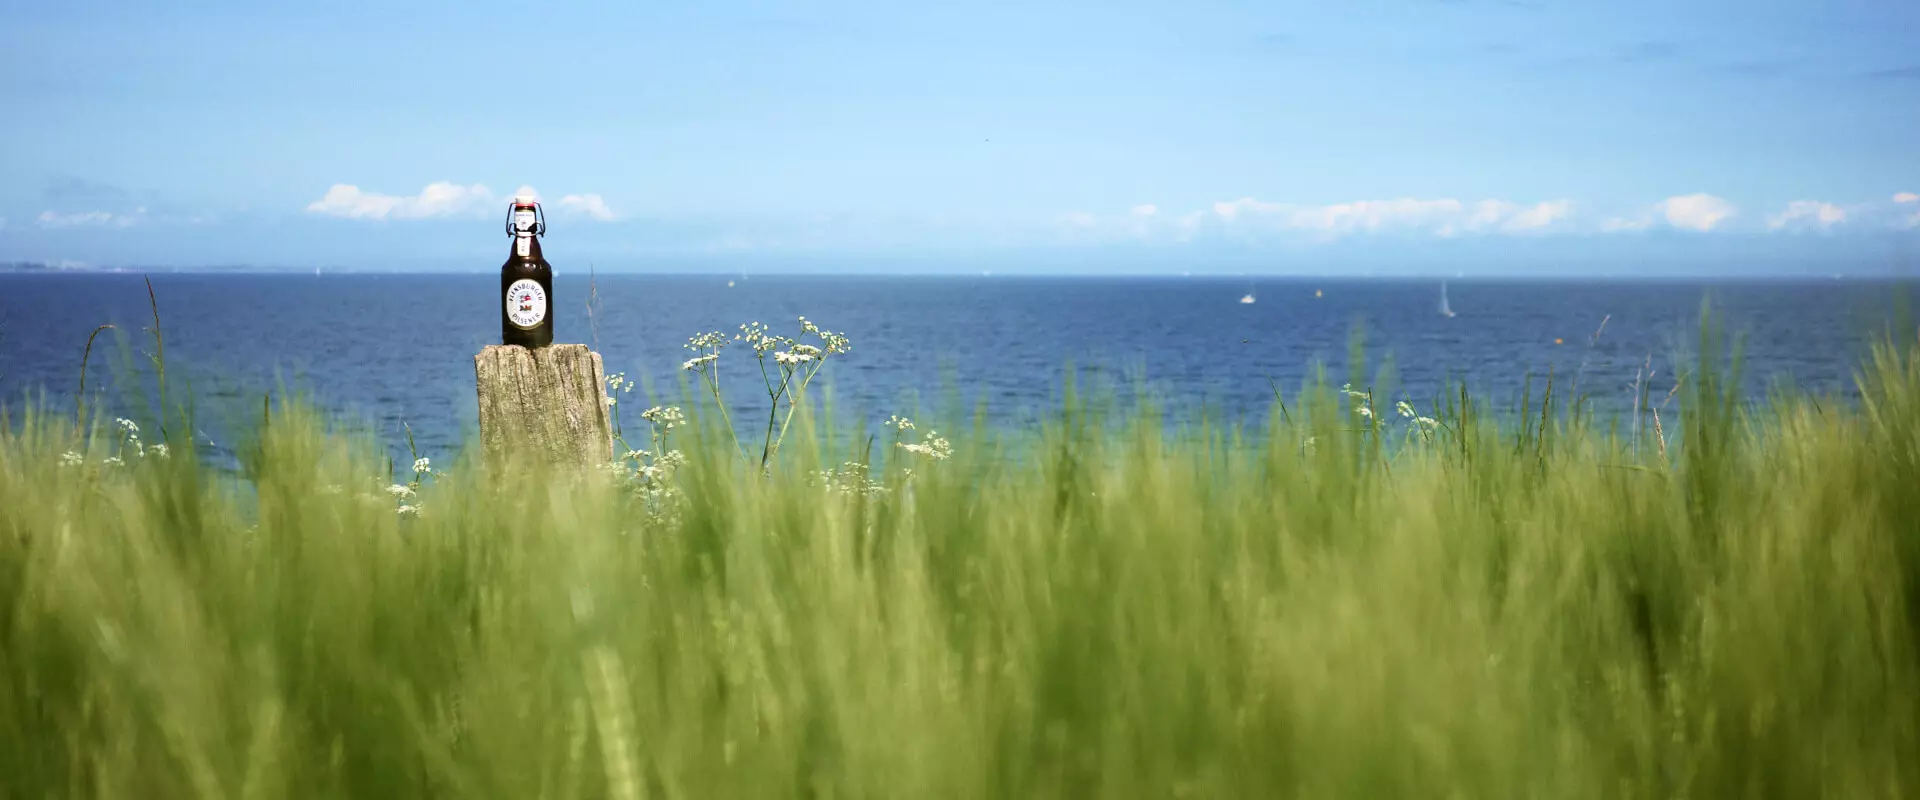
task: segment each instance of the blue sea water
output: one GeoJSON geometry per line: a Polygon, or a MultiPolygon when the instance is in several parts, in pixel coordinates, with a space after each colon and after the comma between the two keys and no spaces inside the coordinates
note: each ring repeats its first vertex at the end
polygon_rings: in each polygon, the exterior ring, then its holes
{"type": "MultiPolygon", "coordinates": [[[[1897,284],[1842,281],[1682,283],[1452,281],[1446,288],[1454,316],[1440,314],[1440,281],[1181,278],[844,277],[750,277],[609,275],[597,278],[598,307],[589,321],[587,277],[563,273],[555,284],[556,341],[592,344],[607,367],[677,398],[688,336],[756,321],[796,334],[800,315],[851,338],[854,349],[823,372],[842,413],[874,421],[940,402],[951,387],[970,403],[984,400],[992,420],[1017,426],[1056,403],[1068,365],[1120,380],[1140,374],[1182,414],[1208,404],[1216,413],[1251,421],[1269,413],[1273,383],[1294,390],[1319,360],[1338,383],[1345,379],[1348,344],[1357,323],[1365,329],[1370,371],[1391,355],[1405,396],[1421,406],[1449,376],[1493,400],[1517,398],[1530,374],[1536,395],[1550,370],[1563,397],[1574,384],[1603,412],[1630,408],[1635,374],[1651,365],[1656,396],[1670,389],[1677,362],[1695,347],[1701,302],[1710,298],[1732,332],[1745,334],[1746,387],[1757,395],[1782,378],[1808,390],[1847,393],[1870,340],[1894,319],[1897,284]]],[[[262,393],[283,385],[307,391],[323,408],[366,423],[397,447],[405,424],[423,453],[449,456],[477,426],[473,355],[499,338],[498,278],[491,274],[163,274],[150,276],[161,314],[171,390],[190,384],[203,417],[227,407],[258,410],[262,393]]],[[[30,392],[71,404],[88,335],[101,323],[115,324],[125,347],[104,334],[94,352],[89,383],[106,390],[123,353],[146,371],[152,322],[143,275],[111,274],[0,274],[0,401],[17,408],[30,392]]],[[[742,347],[723,355],[723,386],[739,418],[766,412],[766,394],[742,347]]],[[[629,424],[646,403],[639,391],[621,398],[629,424]]]]}

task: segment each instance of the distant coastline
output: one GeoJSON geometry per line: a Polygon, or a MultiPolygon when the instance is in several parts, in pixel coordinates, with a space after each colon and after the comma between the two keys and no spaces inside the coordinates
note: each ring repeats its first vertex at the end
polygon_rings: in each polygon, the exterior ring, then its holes
{"type": "Polygon", "coordinates": [[[0,273],[196,273],[219,272],[296,272],[296,268],[275,268],[246,265],[220,265],[187,267],[169,266],[99,265],[75,261],[44,262],[38,261],[16,261],[12,262],[0,262],[0,273]]]}

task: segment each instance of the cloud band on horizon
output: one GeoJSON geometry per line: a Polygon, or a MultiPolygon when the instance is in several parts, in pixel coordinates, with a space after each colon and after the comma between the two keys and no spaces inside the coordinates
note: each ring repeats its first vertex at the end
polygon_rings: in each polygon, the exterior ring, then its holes
{"type": "MultiPolygon", "coordinates": [[[[541,196],[533,187],[523,185],[511,195],[497,196],[483,184],[462,185],[444,181],[428,184],[416,195],[393,195],[365,191],[353,184],[333,184],[320,199],[307,205],[304,211],[317,215],[360,220],[410,220],[484,217],[495,213],[515,195],[541,196]]],[[[599,221],[611,221],[619,218],[599,194],[572,194],[562,197],[556,207],[563,212],[599,221]]]]}

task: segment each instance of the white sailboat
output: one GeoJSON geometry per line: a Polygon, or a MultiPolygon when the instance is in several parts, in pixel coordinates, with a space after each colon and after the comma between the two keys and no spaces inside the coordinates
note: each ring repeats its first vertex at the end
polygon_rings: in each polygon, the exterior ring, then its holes
{"type": "Polygon", "coordinates": [[[1238,301],[1242,304],[1251,304],[1255,303],[1255,296],[1254,296],[1252,284],[1250,282],[1249,291],[1238,301]]]}
{"type": "Polygon", "coordinates": [[[1442,284],[1439,310],[1441,315],[1450,318],[1455,316],[1455,312],[1450,307],[1448,300],[1445,280],[1442,284]]]}

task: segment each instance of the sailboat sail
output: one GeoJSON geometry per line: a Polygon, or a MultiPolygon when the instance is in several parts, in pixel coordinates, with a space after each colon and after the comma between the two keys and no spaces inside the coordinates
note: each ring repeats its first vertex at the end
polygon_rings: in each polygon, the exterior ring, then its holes
{"type": "Polygon", "coordinates": [[[1442,315],[1448,317],[1452,317],[1456,315],[1450,307],[1448,300],[1446,288],[1446,282],[1442,282],[1439,310],[1442,315]]]}

